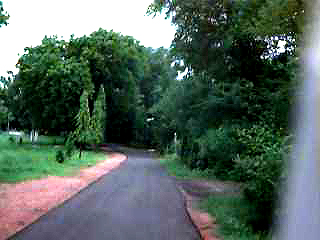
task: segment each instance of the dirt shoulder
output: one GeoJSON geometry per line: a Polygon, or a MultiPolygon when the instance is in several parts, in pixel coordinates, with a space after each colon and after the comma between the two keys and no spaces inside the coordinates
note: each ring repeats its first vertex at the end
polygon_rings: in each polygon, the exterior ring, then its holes
{"type": "Polygon", "coordinates": [[[194,224],[195,224],[199,231],[203,240],[219,240],[216,234],[217,228],[217,224],[215,219],[207,213],[203,211],[199,208],[199,203],[208,197],[212,194],[225,194],[241,194],[241,185],[238,183],[221,181],[215,180],[216,181],[200,180],[176,180],[178,185],[179,190],[181,191],[184,196],[186,204],[187,211],[194,224]]]}
{"type": "Polygon", "coordinates": [[[8,238],[28,225],[32,223],[51,209],[55,208],[90,184],[94,182],[107,173],[116,168],[127,158],[124,154],[112,153],[108,155],[106,160],[92,167],[86,169],[82,169],[76,176],[70,177],[63,177],[51,176],[42,179],[23,182],[15,184],[0,184],[0,240],[3,240],[8,238]]]}

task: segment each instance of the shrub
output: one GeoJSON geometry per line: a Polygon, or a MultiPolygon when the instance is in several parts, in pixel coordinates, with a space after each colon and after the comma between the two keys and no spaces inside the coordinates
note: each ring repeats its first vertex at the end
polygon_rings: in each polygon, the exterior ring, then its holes
{"type": "Polygon", "coordinates": [[[238,140],[242,145],[244,148],[243,154],[250,156],[256,156],[265,153],[270,147],[274,147],[276,146],[280,147],[282,140],[281,136],[273,131],[267,126],[263,125],[253,125],[252,127],[248,128],[241,128],[237,129],[237,136],[238,140]]]}
{"type": "Polygon", "coordinates": [[[239,143],[236,138],[235,128],[231,127],[222,127],[217,129],[209,129],[205,135],[198,139],[199,147],[199,152],[198,156],[197,165],[203,169],[208,168],[213,169],[217,177],[224,178],[229,176],[234,164],[233,160],[236,155],[240,152],[241,148],[239,143]]]}
{"type": "Polygon", "coordinates": [[[65,160],[64,154],[62,150],[58,150],[56,153],[56,161],[59,163],[63,163],[65,160]]]}
{"type": "Polygon", "coordinates": [[[11,144],[13,144],[15,141],[14,137],[10,136],[8,139],[11,144]]]}
{"type": "Polygon", "coordinates": [[[182,163],[189,167],[190,168],[192,168],[192,142],[194,141],[192,137],[188,136],[183,136],[181,141],[181,145],[180,143],[177,152],[178,150],[178,155],[182,163]]]}
{"type": "Polygon", "coordinates": [[[273,214],[275,213],[275,201],[277,200],[280,183],[286,178],[285,164],[285,160],[289,152],[290,148],[285,142],[287,139],[277,134],[273,134],[272,131],[264,127],[254,126],[251,128],[238,131],[240,141],[246,146],[244,152],[236,157],[234,161],[235,165],[233,172],[234,174],[239,176],[240,180],[245,182],[246,184],[244,191],[245,197],[250,206],[249,211],[248,223],[256,230],[268,230],[271,226],[273,214]]]}
{"type": "Polygon", "coordinates": [[[73,137],[73,134],[70,134],[67,139],[65,143],[65,149],[66,157],[69,158],[71,157],[75,149],[75,141],[73,137]]]}

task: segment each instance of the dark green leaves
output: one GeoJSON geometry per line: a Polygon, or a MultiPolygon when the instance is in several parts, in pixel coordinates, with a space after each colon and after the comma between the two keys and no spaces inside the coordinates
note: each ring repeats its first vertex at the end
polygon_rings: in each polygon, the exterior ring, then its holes
{"type": "Polygon", "coordinates": [[[2,25],[6,25],[9,23],[7,22],[10,16],[9,16],[7,12],[4,11],[6,10],[4,10],[2,1],[0,1],[0,29],[2,25]]]}

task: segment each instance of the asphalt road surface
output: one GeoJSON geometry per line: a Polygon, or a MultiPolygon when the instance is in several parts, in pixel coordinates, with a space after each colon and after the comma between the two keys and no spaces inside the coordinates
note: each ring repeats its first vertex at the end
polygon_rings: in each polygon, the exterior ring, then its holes
{"type": "Polygon", "coordinates": [[[178,191],[174,179],[168,176],[164,168],[162,168],[156,160],[152,159],[152,154],[146,151],[129,149],[120,149],[128,156],[128,160],[119,167],[106,175],[98,181],[82,191],[59,207],[51,211],[10,239],[39,240],[37,239],[50,240],[93,240],[97,239],[124,240],[195,240],[200,238],[199,234],[189,218],[184,206],[182,194],[178,191]]]}

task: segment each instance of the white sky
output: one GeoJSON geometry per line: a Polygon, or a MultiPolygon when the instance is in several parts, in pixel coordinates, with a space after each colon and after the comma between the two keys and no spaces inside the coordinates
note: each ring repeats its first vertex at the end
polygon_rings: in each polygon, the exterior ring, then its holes
{"type": "Polygon", "coordinates": [[[120,32],[124,35],[129,35],[140,41],[140,44],[149,47],[157,48],[163,46],[167,48],[169,47],[174,36],[175,28],[171,25],[170,20],[165,20],[163,16],[158,16],[154,18],[145,15],[148,5],[154,0],[92,0],[88,1],[78,0],[57,0],[53,1],[43,0],[2,0],[4,9],[10,14],[9,25],[0,27],[0,76],[7,76],[7,71],[10,70],[17,73],[15,66],[19,57],[18,54],[22,55],[25,47],[35,46],[40,44],[45,35],[50,36],[56,35],[68,41],[72,33],[77,37],[88,35],[94,31],[98,30],[100,27],[109,31],[112,29],[116,32],[120,32]]]}

